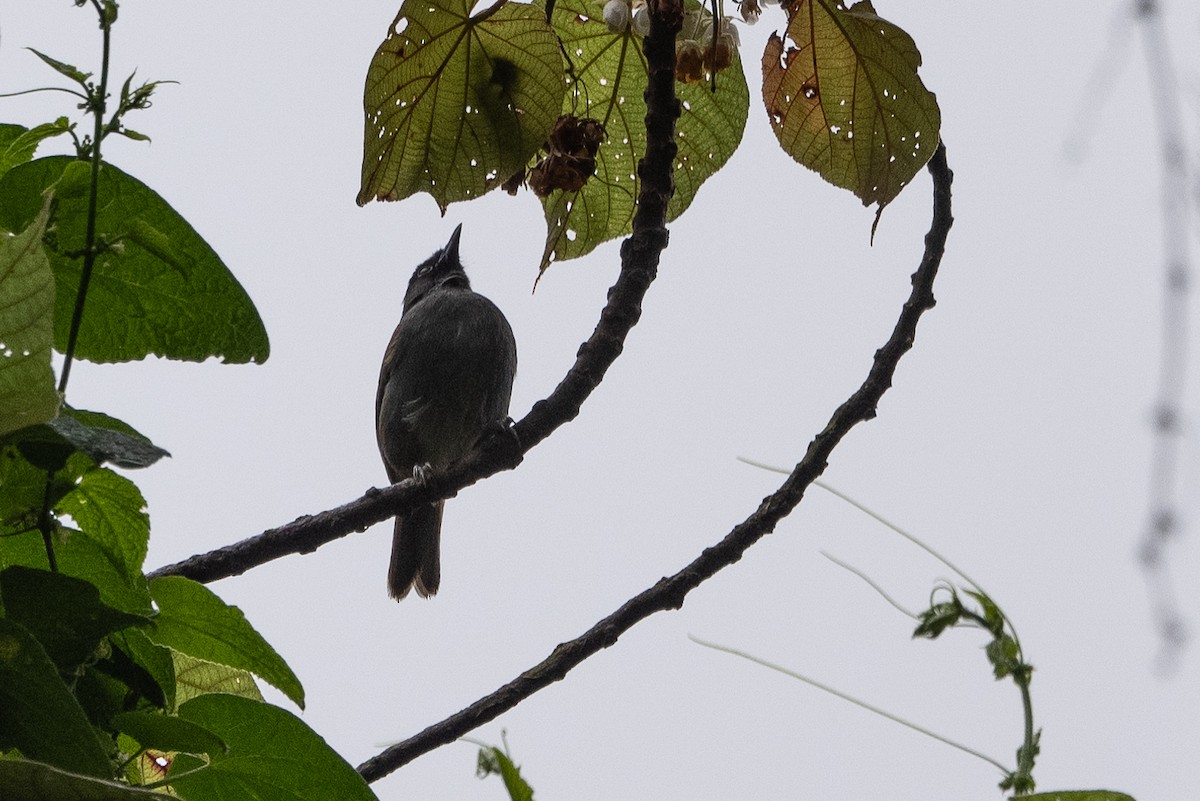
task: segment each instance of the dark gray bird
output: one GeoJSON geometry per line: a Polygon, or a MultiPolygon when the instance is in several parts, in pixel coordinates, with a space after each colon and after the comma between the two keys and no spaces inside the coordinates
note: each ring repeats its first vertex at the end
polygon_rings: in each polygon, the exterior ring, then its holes
{"type": "MultiPolygon", "coordinates": [[[[507,417],[516,366],[516,346],[511,328],[502,312],[488,299],[472,290],[459,258],[460,224],[446,245],[420,264],[412,275],[404,299],[402,316],[386,349],[380,373],[376,403],[376,438],[391,483],[411,477],[422,478],[427,468],[442,470],[474,448],[487,428],[502,423],[507,417]]],[[[438,591],[440,580],[439,542],[444,501],[396,517],[388,579],[389,595],[400,601],[414,588],[419,596],[430,597],[438,591]]]]}

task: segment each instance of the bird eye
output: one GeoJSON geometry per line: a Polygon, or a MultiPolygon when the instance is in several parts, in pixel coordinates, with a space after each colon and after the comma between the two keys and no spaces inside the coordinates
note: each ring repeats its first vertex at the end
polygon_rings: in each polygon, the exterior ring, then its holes
{"type": "Polygon", "coordinates": [[[419,277],[427,276],[431,271],[433,269],[433,265],[427,264],[419,267],[415,274],[419,277]]]}

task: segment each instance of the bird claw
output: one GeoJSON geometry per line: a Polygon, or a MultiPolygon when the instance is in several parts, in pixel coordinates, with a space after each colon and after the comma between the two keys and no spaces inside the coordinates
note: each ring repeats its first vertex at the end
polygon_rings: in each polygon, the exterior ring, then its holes
{"type": "Polygon", "coordinates": [[[430,463],[414,465],[412,473],[412,479],[419,487],[427,487],[432,477],[433,469],[430,463]]]}
{"type": "Polygon", "coordinates": [[[486,460],[497,461],[515,467],[523,460],[523,451],[519,435],[516,430],[514,421],[511,416],[491,422],[485,425],[476,446],[483,453],[486,460]]]}
{"type": "Polygon", "coordinates": [[[520,439],[515,428],[515,421],[510,417],[506,417],[502,419],[493,421],[485,427],[481,437],[481,441],[485,440],[491,437],[503,437],[511,441],[512,445],[518,453],[521,451],[520,439]]]}

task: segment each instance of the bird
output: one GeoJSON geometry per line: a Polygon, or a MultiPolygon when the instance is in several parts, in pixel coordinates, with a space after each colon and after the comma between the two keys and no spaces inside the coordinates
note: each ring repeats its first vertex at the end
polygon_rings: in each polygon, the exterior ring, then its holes
{"type": "MultiPolygon", "coordinates": [[[[381,366],[376,399],[376,438],[389,480],[393,483],[412,477],[424,482],[431,470],[442,471],[473,449],[490,427],[510,424],[507,416],[517,364],[516,342],[507,318],[491,300],[473,291],[460,259],[461,224],[456,227],[447,244],[417,266],[408,283],[400,319],[387,346],[381,366]]],[[[388,578],[388,594],[399,602],[414,588],[419,597],[432,597],[440,586],[440,537],[444,500],[433,504],[419,506],[395,519],[388,578]]]]}

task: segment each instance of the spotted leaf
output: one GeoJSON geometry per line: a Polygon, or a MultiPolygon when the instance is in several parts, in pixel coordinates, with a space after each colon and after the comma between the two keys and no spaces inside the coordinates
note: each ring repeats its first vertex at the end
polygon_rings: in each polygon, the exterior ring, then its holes
{"type": "Polygon", "coordinates": [[[913,40],[904,31],[878,16],[869,0],[863,0],[850,8],[834,0],[797,0],[789,8],[789,22],[784,36],[771,35],[763,56],[763,96],[770,122],[785,152],[833,184],[853,191],[866,205],[877,204],[881,213],[932,156],[939,140],[940,114],[935,97],[916,74],[922,58],[913,40]]]}
{"type": "Polygon", "coordinates": [[[405,0],[368,70],[364,94],[365,134],[362,180],[357,200],[360,206],[372,200],[399,200],[421,191],[430,193],[444,213],[449,203],[474,198],[494,188],[527,163],[558,118],[565,89],[559,45],[540,7],[501,1],[471,17],[472,0],[405,0]]]}

